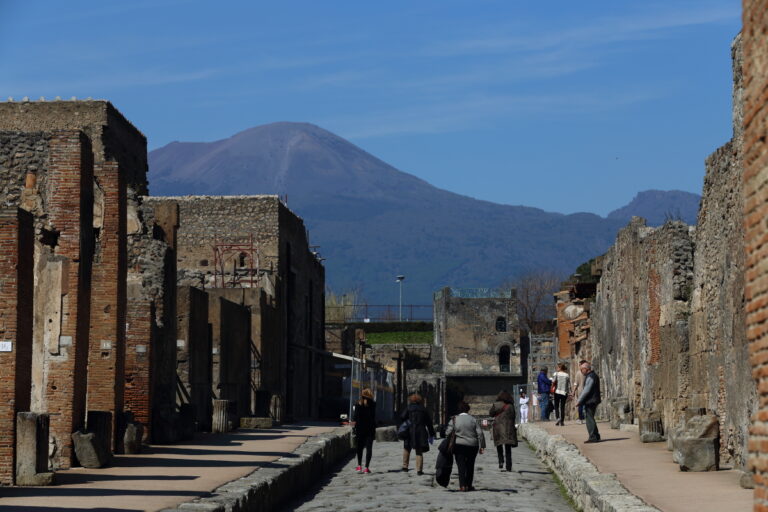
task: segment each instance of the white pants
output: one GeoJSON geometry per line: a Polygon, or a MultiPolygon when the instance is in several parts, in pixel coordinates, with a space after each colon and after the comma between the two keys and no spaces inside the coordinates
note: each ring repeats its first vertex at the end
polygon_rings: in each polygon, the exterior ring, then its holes
{"type": "Polygon", "coordinates": [[[520,422],[523,423],[527,423],[528,421],[528,407],[526,406],[521,406],[520,409],[520,417],[521,415],[520,422]]]}

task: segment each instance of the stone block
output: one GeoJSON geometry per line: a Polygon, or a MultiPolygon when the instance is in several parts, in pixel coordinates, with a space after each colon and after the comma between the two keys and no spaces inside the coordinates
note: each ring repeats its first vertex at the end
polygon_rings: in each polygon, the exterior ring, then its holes
{"type": "Polygon", "coordinates": [[[694,415],[687,420],[685,424],[685,432],[692,437],[701,438],[714,438],[719,437],[719,418],[715,415],[694,415]]]}
{"type": "Polygon", "coordinates": [[[274,422],[271,417],[242,417],[240,420],[240,428],[251,429],[266,429],[273,428],[274,422]]]}
{"type": "Polygon", "coordinates": [[[397,433],[397,428],[394,426],[387,426],[385,427],[380,427],[376,429],[376,442],[398,442],[397,433]]]}
{"type": "Polygon", "coordinates": [[[29,412],[22,412],[17,414],[16,463],[16,469],[15,484],[21,486],[35,486],[52,485],[54,473],[48,470],[48,453],[49,419],[48,415],[29,412]]]}
{"type": "Polygon", "coordinates": [[[742,488],[749,489],[754,489],[755,485],[754,472],[742,472],[739,483],[742,488]]]}
{"type": "Polygon", "coordinates": [[[142,424],[137,422],[130,422],[126,424],[123,440],[124,454],[136,454],[141,453],[143,433],[144,429],[142,424]]]}
{"type": "Polygon", "coordinates": [[[92,432],[87,432],[77,431],[72,434],[72,438],[77,459],[82,466],[88,468],[100,468],[106,466],[109,462],[111,458],[111,454],[106,450],[102,441],[92,432]]]}
{"type": "Polygon", "coordinates": [[[230,406],[230,400],[213,400],[212,429],[212,433],[221,433],[230,431],[231,429],[229,412],[230,406]]]}
{"type": "Polygon", "coordinates": [[[108,411],[101,411],[93,410],[87,412],[87,431],[94,434],[95,441],[101,444],[99,451],[106,453],[108,457],[107,462],[111,456],[112,450],[112,413],[108,411]]]}
{"type": "Polygon", "coordinates": [[[714,471],[718,469],[719,465],[718,449],[719,445],[716,438],[702,438],[692,437],[685,434],[675,438],[674,445],[673,460],[680,465],[681,471],[714,471]]]}
{"type": "Polygon", "coordinates": [[[663,424],[660,411],[640,410],[638,413],[639,435],[640,441],[644,443],[664,441],[664,433],[663,424]]]}

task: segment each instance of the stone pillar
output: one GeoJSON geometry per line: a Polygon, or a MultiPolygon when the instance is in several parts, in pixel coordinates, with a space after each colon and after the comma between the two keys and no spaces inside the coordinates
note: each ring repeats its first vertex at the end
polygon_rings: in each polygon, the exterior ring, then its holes
{"type": "Polygon", "coordinates": [[[230,431],[229,424],[229,416],[230,400],[214,400],[213,404],[212,427],[211,431],[214,433],[221,433],[230,431]]]}
{"type": "Polygon", "coordinates": [[[193,407],[198,431],[210,431],[212,418],[211,387],[211,343],[208,320],[208,296],[204,291],[191,287],[180,287],[177,291],[177,342],[176,347],[177,355],[177,376],[185,392],[180,397],[177,403],[180,407],[186,402],[193,407]]]}
{"type": "MultiPolygon", "coordinates": [[[[30,403],[31,370],[32,364],[33,260],[33,225],[31,215],[15,208],[7,208],[0,211],[0,369],[0,457],[0,485],[13,485],[15,481],[15,452],[17,440],[16,413],[29,409],[30,403]]],[[[20,454],[23,459],[28,455],[20,454]]]]}
{"type": "Polygon", "coordinates": [[[49,415],[29,412],[20,412],[17,417],[16,474],[16,485],[25,486],[33,486],[50,485],[53,481],[53,473],[48,471],[49,425],[49,415]]]}

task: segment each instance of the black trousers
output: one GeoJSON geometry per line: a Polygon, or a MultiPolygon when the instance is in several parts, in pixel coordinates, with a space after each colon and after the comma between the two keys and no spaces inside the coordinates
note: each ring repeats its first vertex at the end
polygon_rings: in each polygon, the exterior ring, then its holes
{"type": "Polygon", "coordinates": [[[601,439],[597,425],[595,419],[595,415],[597,407],[597,404],[584,404],[584,411],[586,419],[586,425],[589,436],[589,440],[595,441],[599,441],[601,439]]]}
{"type": "Polygon", "coordinates": [[[474,471],[475,460],[478,453],[478,446],[468,446],[456,444],[454,447],[454,455],[456,462],[458,471],[460,487],[468,488],[472,486],[474,471]]]}
{"type": "Polygon", "coordinates": [[[562,395],[555,393],[555,408],[557,419],[562,423],[564,422],[565,410],[566,403],[567,399],[567,395],[562,395]]]}
{"type": "Polygon", "coordinates": [[[356,443],[357,457],[358,465],[362,465],[362,460],[363,452],[364,448],[367,449],[366,456],[365,467],[369,467],[372,456],[372,447],[375,435],[372,433],[366,433],[357,435],[356,443]]]}
{"type": "Polygon", "coordinates": [[[511,471],[512,465],[512,451],[511,453],[512,445],[510,444],[506,444],[502,445],[496,445],[498,458],[500,468],[504,466],[507,471],[511,471]],[[505,460],[506,455],[506,465],[504,464],[505,460]]]}

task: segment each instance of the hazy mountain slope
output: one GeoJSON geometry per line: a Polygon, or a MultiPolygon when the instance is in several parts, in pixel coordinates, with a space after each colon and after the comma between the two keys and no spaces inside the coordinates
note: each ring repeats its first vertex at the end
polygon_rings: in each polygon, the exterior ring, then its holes
{"type": "Polygon", "coordinates": [[[668,191],[648,190],[639,192],[629,204],[608,214],[608,219],[616,219],[624,221],[629,221],[633,215],[643,217],[648,221],[648,225],[658,226],[669,220],[682,220],[689,224],[696,224],[701,196],[688,192],[676,190],[668,191]]]}
{"type": "Polygon", "coordinates": [[[442,190],[390,166],[343,139],[316,126],[303,123],[277,123],[251,128],[224,140],[208,143],[173,143],[149,153],[151,194],[155,195],[202,194],[287,194],[289,207],[303,217],[325,261],[328,285],[338,292],[358,286],[369,303],[397,303],[398,291],[394,276],[405,273],[404,303],[431,304],[431,292],[443,286],[495,286],[511,275],[533,268],[551,268],[567,273],[573,271],[578,264],[605,251],[613,241],[617,231],[625,222],[623,218],[605,219],[589,213],[565,215],[522,206],[510,206],[481,201],[442,190]]]}

